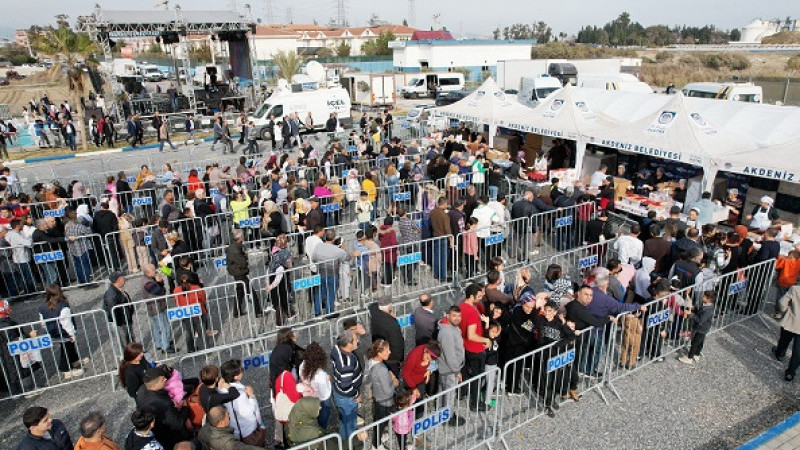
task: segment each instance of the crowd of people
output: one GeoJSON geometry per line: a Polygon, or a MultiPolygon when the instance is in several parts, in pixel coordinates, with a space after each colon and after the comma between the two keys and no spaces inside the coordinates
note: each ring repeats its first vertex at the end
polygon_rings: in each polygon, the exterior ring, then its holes
{"type": "MultiPolygon", "coordinates": [[[[87,180],[73,180],[67,189],[56,183],[38,184],[32,196],[21,191],[8,167],[0,178],[0,264],[7,298],[46,294],[38,312],[59,353],[58,368],[61,379],[81,378],[91,355],[81,355],[75,346],[79,337],[63,287],[110,281],[101,303],[109,321],[117,325],[123,356],[118,379],[136,405],[123,449],[202,448],[210,450],[285,447],[313,441],[336,429],[344,442],[359,428],[359,417],[385,422],[371,434],[359,433],[357,439],[375,446],[409,448],[422,443],[411,427],[426,399],[442,392],[446,404],[453,404],[457,386],[468,380],[466,409],[454,412],[446,426],[464,426],[469,416],[496,408],[501,395],[540,395],[547,415],[554,416],[562,401],[580,401],[579,379],[602,377],[607,332],[623,314],[626,318],[619,364],[631,369],[642,356],[661,362],[661,340],[690,342],[690,350],[679,359],[688,365],[698,362],[716,309],[733,308],[750,315],[760,306],[755,295],[743,304],[717,304],[715,279],[777,257],[784,299],[800,295],[794,285],[800,272],[800,252],[780,257],[775,228],[768,228],[761,243],[753,244],[744,225],[726,233],[710,223],[686,222],[675,209],[661,222],[649,216],[618,234],[608,225],[614,198],[590,195],[580,183],[563,189],[556,178],[548,186],[509,191],[506,179],[523,177],[517,162],[486,160],[480,139],[463,126],[450,137],[425,149],[390,136],[392,117],[388,114],[361,122],[359,130],[318,150],[308,141],[289,139],[290,152],[272,152],[262,159],[241,157],[236,168],[209,163],[202,175],[194,168],[183,174],[166,163],[158,176],[145,165],[132,183],[123,171],[102,181],[96,203],[86,191],[87,180]],[[269,359],[269,393],[244,384],[242,361],[236,359],[203,367],[194,379],[166,364],[147,361],[141,336],[134,334],[134,302],[145,299],[156,360],[182,351],[165,313],[169,306],[200,305],[202,314],[179,321],[187,354],[211,347],[217,331],[209,315],[197,251],[215,248],[225,251],[227,274],[237,282],[234,316],[274,314],[277,338],[269,359]],[[570,267],[548,266],[541,291],[535,290],[531,268],[506,272],[504,256],[520,251],[488,241],[496,233],[531,234],[531,242],[540,242],[538,235],[557,232],[545,223],[522,230],[507,228],[512,221],[579,205],[575,215],[585,233],[563,232],[552,243],[561,250],[594,243],[604,267],[596,267],[580,280],[570,279],[570,267]],[[338,312],[343,289],[354,278],[368,303],[370,338],[364,323],[346,319],[329,353],[322,338],[302,348],[289,325],[299,320],[291,273],[300,264],[321,279],[310,300],[314,317],[338,312]],[[424,292],[413,315],[413,345],[407,341],[394,310],[397,301],[379,290],[399,281],[410,287],[420,282],[420,271],[398,266],[399,246],[432,239],[422,259],[439,285],[450,284],[456,271],[469,281],[455,302],[437,316],[434,297],[424,292]],[[526,392],[527,373],[539,365],[513,364],[495,393],[498,367],[549,346],[577,351],[576,363],[526,392]],[[263,291],[251,290],[251,256],[246,243],[265,239],[268,256],[259,271],[268,277],[263,291]],[[641,329],[654,301],[663,301],[672,313],[669,324],[651,331],[641,329]],[[141,272],[142,298],[134,298],[125,291],[126,272],[141,272]],[[68,259],[34,263],[33,254],[63,249],[68,259]],[[271,400],[274,434],[268,437],[260,403],[271,400]],[[338,231],[341,224],[356,224],[353,239],[338,231]],[[43,213],[64,208],[63,218],[43,213]],[[256,227],[244,224],[253,217],[261,218],[256,227]],[[133,199],[151,198],[149,208],[133,199]]],[[[40,407],[31,407],[22,418],[28,432],[18,449],[74,448],[65,427],[40,407]]],[[[106,435],[104,416],[93,411],[81,423],[76,449],[119,448],[106,435]]],[[[22,367],[19,357],[3,354],[3,364],[19,377],[5,382],[25,387],[42,366],[22,367]]],[[[774,356],[782,358],[798,327],[788,321],[774,356]]],[[[229,133],[221,120],[219,138],[227,152],[234,150],[229,133]]],[[[12,320],[10,303],[0,303],[0,320],[12,320]]],[[[25,324],[9,341],[40,331],[25,324]]],[[[290,139],[298,118],[287,116],[290,139]]],[[[800,365],[794,353],[787,380],[800,365]]],[[[776,310],[786,322],[786,300],[776,310]]]]}

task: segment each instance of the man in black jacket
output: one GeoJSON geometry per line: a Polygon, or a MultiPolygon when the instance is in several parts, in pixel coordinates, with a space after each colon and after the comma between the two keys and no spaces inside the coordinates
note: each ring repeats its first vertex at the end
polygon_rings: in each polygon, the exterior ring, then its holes
{"type": "Polygon", "coordinates": [[[126,280],[122,272],[116,271],[109,276],[110,284],[103,297],[103,307],[106,312],[107,318],[109,322],[115,322],[117,326],[120,343],[123,348],[129,343],[135,341],[132,330],[133,326],[132,321],[134,310],[134,306],[130,305],[131,299],[128,293],[123,290],[126,280]],[[122,305],[128,306],[118,307],[122,305]]]}
{"type": "Polygon", "coordinates": [[[376,302],[369,305],[370,321],[370,327],[373,341],[380,337],[389,343],[391,353],[386,362],[388,367],[394,372],[396,368],[399,373],[400,366],[404,360],[405,354],[405,343],[403,334],[400,326],[392,310],[392,300],[390,296],[381,296],[376,302]]]}
{"type": "Polygon", "coordinates": [[[36,220],[36,230],[32,233],[33,253],[36,254],[62,251],[62,259],[52,258],[56,261],[43,262],[38,264],[42,277],[43,284],[46,286],[50,284],[57,283],[62,280],[65,284],[69,279],[66,274],[63,255],[67,254],[60,245],[64,243],[64,235],[56,227],[55,219],[51,217],[36,220]]]}
{"type": "Polygon", "coordinates": [[[155,414],[155,425],[152,430],[157,440],[162,444],[165,449],[172,449],[178,442],[191,440],[191,434],[186,425],[188,413],[188,408],[176,409],[168,394],[164,389],[166,381],[163,371],[160,367],[153,367],[145,370],[143,378],[144,384],[136,394],[136,406],[140,409],[150,408],[155,414]]]}
{"type": "MultiPolygon", "coordinates": [[[[234,278],[234,280],[244,284],[236,284],[237,305],[237,309],[234,315],[238,317],[249,312],[245,303],[245,292],[250,292],[249,265],[247,253],[243,250],[244,235],[241,229],[235,229],[232,234],[232,241],[226,252],[227,268],[228,274],[234,278]]],[[[256,317],[261,317],[263,313],[260,302],[260,299],[256,292],[252,292],[256,317]]]]}
{"type": "MultiPolygon", "coordinates": [[[[114,213],[110,211],[108,202],[101,202],[99,211],[95,212],[91,227],[93,232],[99,235],[101,240],[107,242],[112,254],[106,265],[111,270],[115,270],[119,268],[119,262],[122,258],[118,251],[122,248],[117,239],[117,235],[113,234],[107,238],[106,236],[119,230],[118,218],[114,213]]],[[[97,257],[103,258],[104,252],[99,252],[97,257]]]]}
{"type": "Polygon", "coordinates": [[[25,410],[23,414],[23,423],[28,431],[17,447],[17,450],[73,450],[73,444],[65,426],[60,420],[52,419],[50,414],[46,408],[38,406],[34,406],[25,410]]]}
{"type": "MultiPolygon", "coordinates": [[[[240,394],[239,389],[231,389],[228,383],[219,376],[219,368],[213,365],[203,366],[200,372],[200,377],[201,385],[199,391],[199,402],[207,415],[212,408],[217,406],[221,406],[238,398],[240,394]],[[218,389],[227,390],[227,393],[218,392],[218,389]]],[[[250,392],[252,393],[252,387],[250,392]]]]}

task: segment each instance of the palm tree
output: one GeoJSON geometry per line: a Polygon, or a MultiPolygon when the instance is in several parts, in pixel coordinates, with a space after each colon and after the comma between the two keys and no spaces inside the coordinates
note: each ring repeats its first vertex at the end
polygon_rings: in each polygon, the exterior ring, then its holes
{"type": "Polygon", "coordinates": [[[87,33],[77,33],[63,25],[56,28],[51,27],[44,29],[43,33],[32,36],[33,48],[41,57],[50,58],[53,63],[51,71],[62,75],[68,82],[71,95],[72,107],[78,122],[78,129],[82,134],[82,147],[84,151],[88,150],[89,135],[86,131],[84,111],[78,111],[81,104],[80,99],[85,97],[86,85],[84,81],[84,68],[98,65],[94,55],[100,48],[92,41],[87,33]]]}
{"type": "Polygon", "coordinates": [[[290,82],[293,75],[299,73],[303,61],[297,54],[295,51],[279,51],[272,55],[273,61],[278,69],[278,77],[283,78],[290,82]]]}

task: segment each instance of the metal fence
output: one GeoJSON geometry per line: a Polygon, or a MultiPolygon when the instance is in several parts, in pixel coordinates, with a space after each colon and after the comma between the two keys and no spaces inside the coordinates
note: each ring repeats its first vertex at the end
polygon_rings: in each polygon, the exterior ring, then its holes
{"type": "Polygon", "coordinates": [[[9,398],[15,398],[23,395],[55,388],[79,381],[96,378],[113,373],[117,365],[118,355],[115,351],[114,338],[105,312],[101,310],[93,310],[85,312],[73,313],[65,318],[42,319],[19,325],[0,329],[0,338],[5,344],[0,361],[1,381],[7,388],[9,398]]]}
{"type": "MultiPolygon", "coordinates": [[[[452,249],[452,277],[460,282],[465,282],[485,277],[489,270],[491,259],[498,257],[504,258],[505,268],[512,269],[525,265],[529,259],[531,233],[528,216],[505,222],[501,220],[496,224],[465,231],[457,234],[452,249]]],[[[442,257],[435,251],[435,264],[442,257]]],[[[481,208],[489,208],[487,205],[481,208]]]]}
{"type": "Polygon", "coordinates": [[[160,297],[152,298],[115,306],[112,310],[112,315],[116,329],[116,338],[120,348],[130,342],[139,342],[143,344],[145,351],[161,360],[171,359],[218,346],[230,344],[253,337],[254,321],[258,320],[247,297],[244,282],[234,282],[204,287],[192,284],[186,292],[180,291],[160,297]]]}

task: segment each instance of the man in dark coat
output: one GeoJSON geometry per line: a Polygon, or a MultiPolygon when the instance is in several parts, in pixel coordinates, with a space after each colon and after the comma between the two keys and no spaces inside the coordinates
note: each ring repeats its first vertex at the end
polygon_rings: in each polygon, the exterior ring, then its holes
{"type": "Polygon", "coordinates": [[[118,334],[120,339],[120,343],[123,348],[129,343],[135,341],[132,330],[133,327],[132,320],[134,308],[131,304],[131,299],[129,294],[123,290],[126,280],[122,272],[116,271],[109,276],[110,283],[103,297],[103,306],[109,322],[115,322],[118,328],[118,334]],[[128,305],[120,307],[122,305],[128,305]]]}
{"type": "Polygon", "coordinates": [[[23,414],[23,423],[28,431],[17,447],[17,450],[73,450],[73,444],[65,426],[60,420],[52,419],[50,414],[46,408],[38,406],[34,406],[25,410],[23,414]]]}
{"type": "Polygon", "coordinates": [[[378,338],[382,338],[388,342],[390,347],[390,356],[386,362],[388,367],[394,372],[396,367],[398,373],[400,366],[404,360],[405,354],[405,343],[402,330],[396,318],[392,313],[392,300],[390,296],[381,296],[376,302],[369,305],[370,321],[370,327],[373,341],[378,338]]]}
{"type": "MultiPolygon", "coordinates": [[[[235,281],[241,281],[243,285],[237,283],[236,287],[237,303],[238,307],[234,315],[238,317],[249,312],[245,303],[246,299],[245,292],[250,291],[249,270],[249,264],[247,254],[243,248],[244,235],[241,229],[235,229],[232,234],[232,241],[226,252],[227,267],[228,274],[232,276],[235,281]]],[[[255,313],[257,317],[261,317],[263,313],[260,303],[260,297],[254,292],[252,292],[254,303],[255,313]]]]}
{"type": "Polygon", "coordinates": [[[143,378],[144,384],[136,394],[136,406],[140,409],[150,408],[155,414],[155,425],[152,431],[158,441],[167,449],[172,449],[179,442],[191,440],[191,434],[186,425],[188,414],[188,408],[176,409],[168,394],[164,389],[166,381],[163,371],[160,367],[153,367],[145,370],[143,378]]]}

